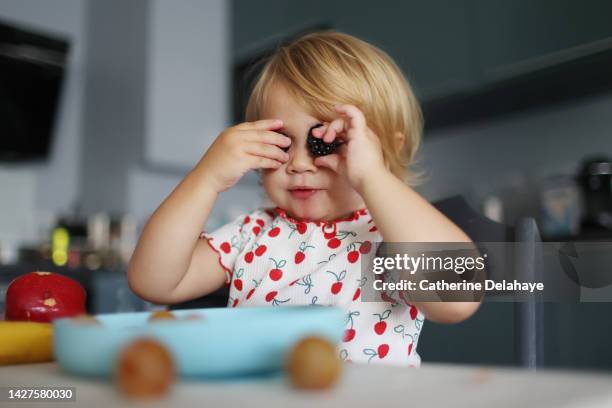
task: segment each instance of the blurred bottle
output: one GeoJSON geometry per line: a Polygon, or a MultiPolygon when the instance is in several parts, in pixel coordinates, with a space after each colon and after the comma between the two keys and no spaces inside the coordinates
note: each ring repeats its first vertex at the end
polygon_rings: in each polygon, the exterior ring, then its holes
{"type": "Polygon", "coordinates": [[[540,192],[541,214],[541,223],[542,235],[549,238],[575,236],[579,233],[581,211],[582,213],[579,189],[574,179],[570,176],[562,176],[552,176],[543,180],[540,192]]]}
{"type": "Polygon", "coordinates": [[[583,226],[588,227],[604,228],[612,231],[612,160],[608,157],[590,157],[583,161],[577,176],[578,182],[581,188],[585,209],[583,219],[583,226]]]}

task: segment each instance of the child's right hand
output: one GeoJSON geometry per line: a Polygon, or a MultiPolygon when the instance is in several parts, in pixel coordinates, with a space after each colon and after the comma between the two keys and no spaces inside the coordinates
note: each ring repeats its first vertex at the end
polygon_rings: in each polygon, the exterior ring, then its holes
{"type": "Polygon", "coordinates": [[[217,192],[225,191],[237,183],[244,174],[251,170],[262,168],[268,168],[275,169],[279,167],[289,159],[288,154],[282,150],[291,144],[291,139],[279,133],[273,131],[282,128],[283,124],[281,120],[268,119],[252,122],[247,122],[225,129],[216,139],[204,155],[196,167],[206,178],[217,192]]]}

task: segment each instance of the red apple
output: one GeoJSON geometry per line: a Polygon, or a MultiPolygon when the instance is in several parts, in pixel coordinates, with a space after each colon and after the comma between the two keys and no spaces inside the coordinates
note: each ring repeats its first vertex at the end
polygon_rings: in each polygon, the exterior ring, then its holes
{"type": "Polygon", "coordinates": [[[71,317],[86,313],[85,304],[86,293],[82,286],[74,280],[60,274],[48,272],[31,272],[18,277],[10,283],[6,293],[6,320],[21,321],[49,322],[56,318],[63,317],[71,317]]]}

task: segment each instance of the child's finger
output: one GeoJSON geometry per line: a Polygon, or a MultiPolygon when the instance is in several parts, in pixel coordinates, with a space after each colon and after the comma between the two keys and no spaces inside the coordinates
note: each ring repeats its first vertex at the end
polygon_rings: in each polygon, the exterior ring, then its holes
{"type": "Polygon", "coordinates": [[[241,130],[269,130],[280,129],[283,125],[282,120],[276,119],[265,119],[252,122],[246,122],[236,125],[235,128],[241,130]]]}
{"type": "Polygon", "coordinates": [[[258,156],[251,156],[251,161],[250,166],[252,169],[263,168],[275,169],[283,165],[282,164],[282,163],[276,160],[275,160],[269,158],[258,156]]]}
{"type": "Polygon", "coordinates": [[[289,160],[289,155],[278,147],[273,145],[264,143],[251,142],[245,147],[245,151],[250,154],[276,160],[281,162],[285,162],[289,160]]]}
{"type": "Polygon", "coordinates": [[[326,129],[327,131],[328,124],[326,123],[324,123],[320,126],[312,129],[312,135],[317,138],[322,138],[325,133],[326,129]]]}
{"type": "Polygon", "coordinates": [[[247,138],[248,141],[264,143],[275,145],[282,147],[286,147],[290,146],[292,142],[290,138],[284,135],[277,132],[262,130],[258,130],[260,131],[252,132],[255,136],[247,138]]]}
{"type": "Polygon", "coordinates": [[[363,114],[356,106],[348,104],[338,105],[335,108],[338,113],[345,116],[349,118],[351,123],[352,127],[357,128],[361,128],[366,126],[365,116],[363,114]]]}
{"type": "Polygon", "coordinates": [[[338,133],[342,133],[344,131],[345,123],[344,119],[338,118],[332,121],[327,127],[326,131],[323,137],[323,141],[327,143],[333,142],[336,137],[338,133]]]}

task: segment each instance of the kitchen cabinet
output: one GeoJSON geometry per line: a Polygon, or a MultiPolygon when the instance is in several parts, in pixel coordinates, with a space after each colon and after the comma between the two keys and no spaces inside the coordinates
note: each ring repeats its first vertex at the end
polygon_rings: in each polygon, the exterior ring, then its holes
{"type": "Polygon", "coordinates": [[[441,0],[422,2],[377,2],[372,8],[372,2],[365,0],[351,2],[351,7],[344,7],[338,11],[335,25],[339,30],[348,32],[379,46],[392,56],[405,73],[413,85],[418,96],[425,99],[467,88],[473,85],[476,77],[472,39],[470,9],[467,0],[441,0]]]}
{"type": "Polygon", "coordinates": [[[254,3],[247,0],[234,0],[232,9],[234,62],[240,63],[255,50],[275,46],[277,42],[304,30],[325,26],[355,35],[381,47],[395,59],[412,83],[422,102],[477,89],[487,84],[606,47],[612,36],[612,25],[609,21],[612,14],[612,2],[605,0],[576,1],[572,0],[476,0],[393,1],[341,0],[322,6],[316,2],[312,8],[306,1],[294,1],[291,7],[282,7],[279,0],[270,0],[254,3]]]}
{"type": "MultiPolygon", "coordinates": [[[[515,365],[514,320],[513,303],[485,302],[473,317],[457,325],[441,325],[426,321],[419,341],[418,350],[424,361],[466,364],[499,365],[515,365]]],[[[612,367],[612,352],[607,341],[612,335],[612,323],[608,317],[612,309],[610,303],[586,303],[568,304],[548,302],[544,304],[544,367],[549,368],[608,370],[612,367]]]]}
{"type": "Polygon", "coordinates": [[[477,45],[479,65],[483,81],[497,80],[556,63],[605,47],[612,48],[612,25],[609,20],[612,15],[612,2],[605,0],[588,0],[584,1],[566,0],[471,0],[471,9],[473,9],[476,34],[474,38],[477,45]]]}
{"type": "Polygon", "coordinates": [[[343,0],[325,3],[298,1],[291,2],[291,7],[278,0],[267,0],[257,3],[246,0],[234,0],[232,9],[234,62],[239,64],[263,49],[272,48],[281,40],[287,39],[302,31],[327,27],[351,34],[370,42],[384,50],[392,56],[414,85],[417,94],[424,99],[466,88],[473,84],[475,76],[470,12],[468,0],[439,0],[426,2],[406,1],[380,1],[375,3],[365,0],[343,0]]]}

